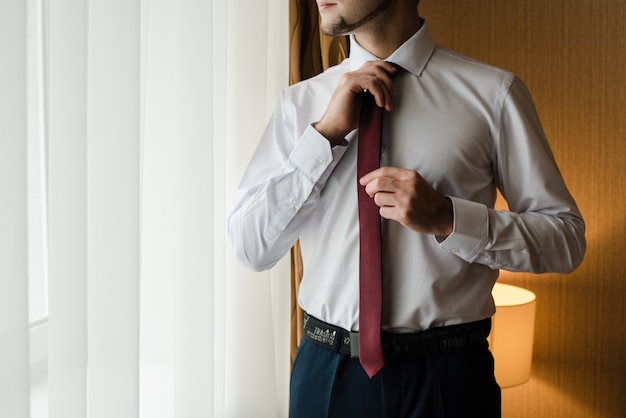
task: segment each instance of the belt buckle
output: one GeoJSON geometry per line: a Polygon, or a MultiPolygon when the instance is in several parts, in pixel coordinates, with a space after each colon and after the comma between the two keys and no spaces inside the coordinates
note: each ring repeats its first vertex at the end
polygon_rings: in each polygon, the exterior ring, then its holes
{"type": "Polygon", "coordinates": [[[351,330],[350,335],[350,354],[352,358],[357,358],[359,357],[358,344],[358,332],[352,332],[351,330]]]}

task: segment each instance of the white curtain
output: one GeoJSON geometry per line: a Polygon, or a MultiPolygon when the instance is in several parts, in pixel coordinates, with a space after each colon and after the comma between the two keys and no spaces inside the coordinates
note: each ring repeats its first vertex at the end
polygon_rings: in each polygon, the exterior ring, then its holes
{"type": "Polygon", "coordinates": [[[26,97],[26,7],[20,0],[4,1],[0,2],[0,226],[0,417],[21,416],[28,412],[29,364],[27,256],[27,183],[26,168],[27,162],[26,97]]]}
{"type": "MultiPolygon", "coordinates": [[[[136,417],[286,417],[289,367],[289,269],[287,261],[265,274],[246,272],[233,258],[225,231],[225,219],[233,201],[235,188],[267,120],[278,92],[288,81],[287,1],[283,0],[140,0],[27,0],[40,6],[44,48],[47,157],[47,267],[48,287],[46,415],[53,418],[136,417]]],[[[29,240],[36,240],[28,232],[26,185],[30,172],[26,147],[28,81],[24,78],[28,12],[24,0],[0,1],[0,114],[2,146],[0,166],[0,415],[18,418],[38,415],[38,406],[32,406],[33,339],[28,314],[29,240]]]]}

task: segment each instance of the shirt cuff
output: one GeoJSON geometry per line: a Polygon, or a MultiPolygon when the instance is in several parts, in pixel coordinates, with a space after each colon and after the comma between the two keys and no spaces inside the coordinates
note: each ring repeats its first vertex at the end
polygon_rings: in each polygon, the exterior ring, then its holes
{"type": "Polygon", "coordinates": [[[300,170],[314,182],[325,181],[332,171],[347,149],[348,142],[332,147],[329,141],[322,135],[311,125],[309,125],[295,146],[289,158],[292,164],[300,170]]]}
{"type": "Polygon", "coordinates": [[[454,212],[454,228],[453,233],[440,243],[442,248],[454,254],[468,262],[472,262],[476,260],[487,243],[489,238],[489,231],[488,208],[483,204],[457,198],[450,197],[453,204],[454,212]]]}

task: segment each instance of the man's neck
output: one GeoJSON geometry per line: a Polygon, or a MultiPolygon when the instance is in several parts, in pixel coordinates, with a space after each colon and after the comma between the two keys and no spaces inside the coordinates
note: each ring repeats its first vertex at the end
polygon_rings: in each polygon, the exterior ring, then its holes
{"type": "Polygon", "coordinates": [[[356,30],[353,34],[355,39],[359,44],[362,47],[380,59],[384,59],[388,57],[397,49],[420,29],[423,24],[423,19],[418,16],[405,13],[395,20],[393,24],[380,24],[380,22],[374,22],[356,30]]]}

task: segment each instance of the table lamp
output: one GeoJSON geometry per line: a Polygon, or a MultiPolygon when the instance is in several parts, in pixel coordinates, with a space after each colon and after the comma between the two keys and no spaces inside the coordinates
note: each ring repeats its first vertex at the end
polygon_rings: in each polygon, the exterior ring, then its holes
{"type": "Polygon", "coordinates": [[[496,283],[492,291],[496,307],[496,313],[492,319],[492,329],[488,338],[491,351],[495,360],[495,376],[499,385],[503,388],[519,385],[530,379],[533,345],[536,301],[535,293],[516,286],[496,283]]]}

